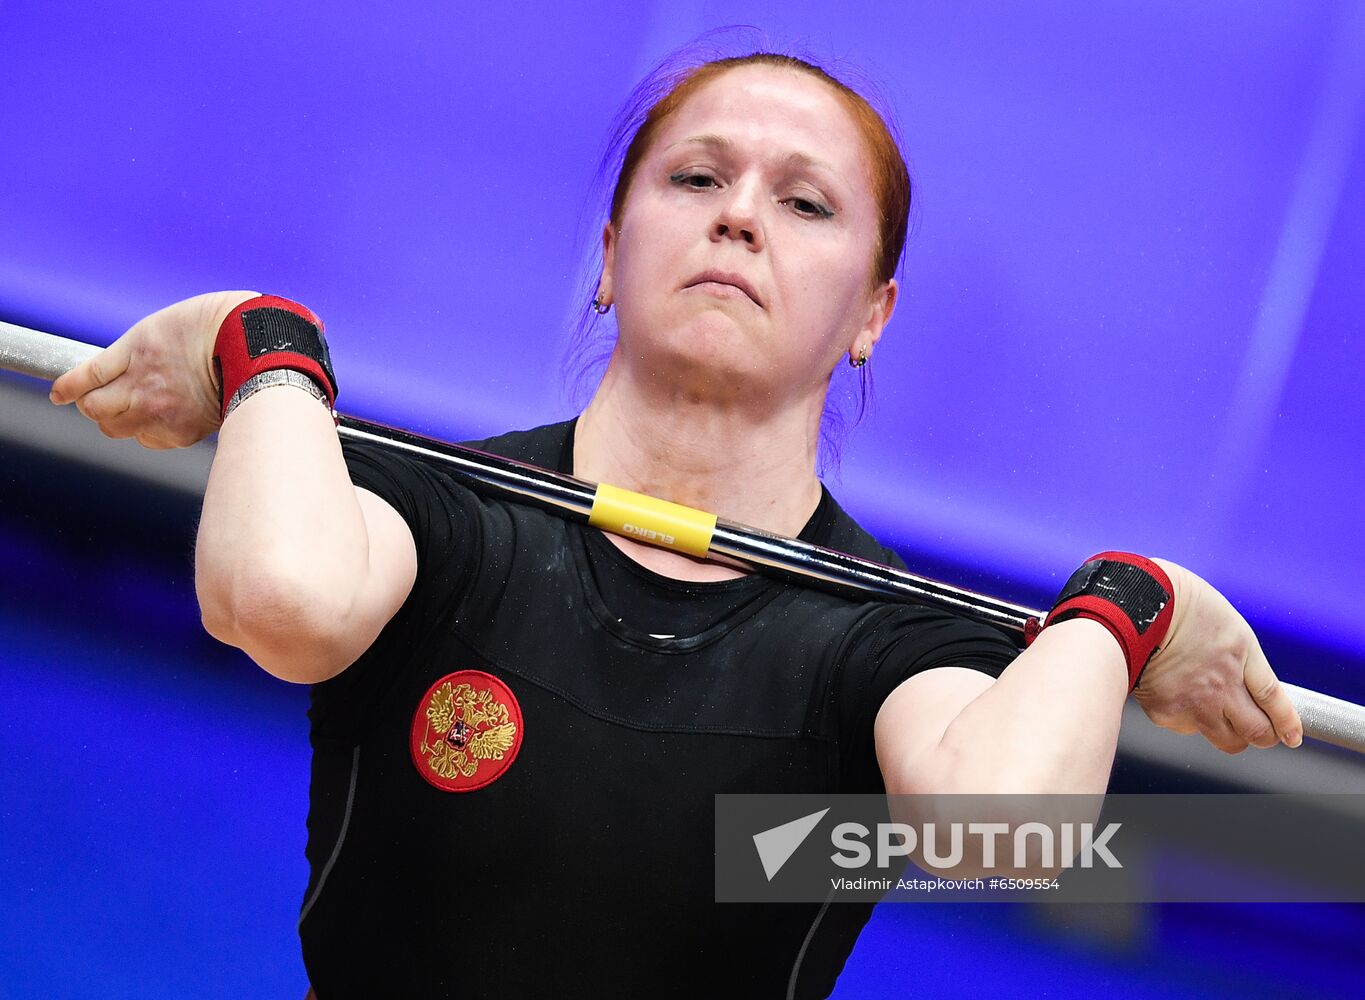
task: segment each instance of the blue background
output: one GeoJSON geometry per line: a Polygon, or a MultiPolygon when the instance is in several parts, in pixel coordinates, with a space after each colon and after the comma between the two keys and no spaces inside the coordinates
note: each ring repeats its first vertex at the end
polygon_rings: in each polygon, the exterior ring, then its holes
{"type": "MultiPolygon", "coordinates": [[[[878,83],[898,117],[918,193],[901,305],[874,359],[877,408],[847,439],[830,487],[865,524],[928,571],[1015,598],[1043,604],[1080,557],[1105,547],[1173,557],[1215,583],[1255,625],[1285,679],[1365,701],[1365,534],[1361,530],[1365,282],[1365,4],[1349,2],[1183,3],[618,4],[545,5],[42,3],[2,0],[0,25],[0,317],[106,344],[145,313],[203,290],[256,287],[306,301],[326,319],[346,412],[457,439],[542,423],[575,413],[567,333],[582,311],[583,253],[601,225],[591,200],[596,162],[617,106],[641,75],[672,48],[718,24],[760,24],[774,45],[862,71],[878,83]]],[[[186,548],[156,543],[156,520],[110,521],[84,538],[40,509],[43,488],[0,467],[4,569],[0,847],[0,989],[16,996],[302,994],[293,922],[301,894],[307,748],[302,693],[275,683],[198,631],[186,548]],[[146,534],[114,543],[107,533],[122,522],[146,534]]],[[[844,988],[857,996],[872,979],[919,984],[927,994],[1006,995],[1165,994],[1152,963],[1189,995],[1233,995],[1249,978],[1284,995],[1328,994],[1361,973],[1356,910],[1148,907],[1139,933],[1101,946],[1011,908],[899,907],[865,935],[844,988]]]]}

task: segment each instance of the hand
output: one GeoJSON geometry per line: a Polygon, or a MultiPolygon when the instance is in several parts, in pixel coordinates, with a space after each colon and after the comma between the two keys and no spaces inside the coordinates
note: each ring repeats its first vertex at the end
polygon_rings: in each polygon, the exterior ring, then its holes
{"type": "Polygon", "coordinates": [[[111,438],[135,438],[139,444],[152,449],[187,447],[215,432],[221,424],[218,391],[211,360],[218,329],[231,310],[257,293],[235,291],[205,294],[176,303],[141,320],[105,350],[60,377],[53,384],[50,397],[59,406],[73,401],[80,412],[98,424],[102,433],[111,438]]]}
{"type": "Polygon", "coordinates": [[[1166,560],[1154,559],[1173,580],[1175,611],[1164,643],[1148,663],[1134,692],[1137,700],[1153,723],[1183,734],[1201,733],[1212,745],[1229,754],[1239,753],[1250,745],[1266,748],[1281,742],[1294,748],[1302,743],[1302,723],[1292,703],[1271,668],[1250,626],[1220,593],[1196,574],[1166,560]]]}

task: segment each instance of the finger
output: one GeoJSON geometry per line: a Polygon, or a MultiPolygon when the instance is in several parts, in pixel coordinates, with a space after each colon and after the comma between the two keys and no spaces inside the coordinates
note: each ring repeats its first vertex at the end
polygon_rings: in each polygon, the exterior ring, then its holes
{"type": "Polygon", "coordinates": [[[1249,745],[1247,741],[1239,736],[1227,719],[1220,715],[1217,719],[1201,722],[1200,731],[1211,745],[1223,752],[1229,754],[1236,754],[1242,752],[1249,745]]]}
{"type": "Polygon", "coordinates": [[[1232,695],[1229,703],[1223,707],[1223,717],[1237,736],[1248,744],[1262,748],[1267,748],[1275,745],[1280,741],[1280,737],[1270,719],[1252,699],[1249,693],[1244,689],[1240,689],[1232,695]]]}
{"type": "Polygon", "coordinates": [[[95,388],[76,399],[76,407],[79,412],[94,422],[103,424],[115,420],[130,410],[132,401],[132,391],[121,382],[113,385],[95,388]]]}
{"type": "Polygon", "coordinates": [[[136,442],[145,448],[156,450],[167,450],[178,447],[176,444],[169,443],[153,434],[147,433],[140,433],[135,436],[136,442]]]}
{"type": "Polygon", "coordinates": [[[128,369],[131,356],[131,341],[126,334],[103,351],[77,366],[57,379],[53,384],[50,394],[51,401],[59,405],[78,399],[94,389],[107,385],[128,369]]]}
{"type": "Polygon", "coordinates": [[[124,439],[148,433],[151,425],[145,413],[134,406],[122,412],[114,414],[98,422],[100,430],[108,437],[119,439],[124,439]]]}
{"type": "Polygon", "coordinates": [[[112,439],[125,439],[134,436],[137,432],[137,428],[130,425],[112,425],[108,423],[99,423],[98,428],[103,435],[112,439]]]}
{"type": "Polygon", "coordinates": [[[1258,643],[1254,643],[1244,671],[1245,685],[1251,697],[1271,722],[1278,737],[1286,746],[1297,747],[1302,743],[1302,722],[1297,711],[1283,686],[1276,677],[1258,643]]]}

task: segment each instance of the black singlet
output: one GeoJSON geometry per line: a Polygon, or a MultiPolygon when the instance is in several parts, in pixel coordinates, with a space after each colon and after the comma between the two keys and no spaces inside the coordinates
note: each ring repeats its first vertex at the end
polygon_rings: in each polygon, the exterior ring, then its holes
{"type": "MultiPolygon", "coordinates": [[[[712,902],[713,798],[716,793],[882,791],[871,734],[877,710],[902,679],[938,665],[970,666],[997,676],[1018,652],[1001,633],[941,611],[848,601],[756,576],[704,585],[671,580],[639,566],[595,532],[532,508],[481,498],[434,467],[372,446],[345,444],[351,479],[393,505],[411,528],[419,555],[414,591],[368,651],[337,678],[313,687],[310,713],[313,756],[307,853],[311,874],[299,923],[305,964],[320,1000],[368,997],[823,997],[830,991],[871,905],[720,905],[712,902]],[[423,697],[438,679],[466,668],[492,674],[513,692],[522,712],[522,743],[508,770],[477,791],[448,793],[423,780],[409,748],[409,734],[423,697]]],[[[471,443],[484,450],[571,473],[573,421],[471,443]]],[[[829,547],[903,565],[846,516],[827,490],[801,537],[829,547]]]]}

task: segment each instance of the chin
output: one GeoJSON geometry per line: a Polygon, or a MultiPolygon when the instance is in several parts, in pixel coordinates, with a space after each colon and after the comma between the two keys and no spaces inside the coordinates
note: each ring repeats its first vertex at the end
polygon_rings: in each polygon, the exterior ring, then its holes
{"type": "Polygon", "coordinates": [[[763,374],[769,370],[773,347],[755,324],[744,323],[729,304],[722,303],[697,309],[676,310],[664,315],[641,317],[629,316],[618,318],[621,345],[638,359],[645,361],[651,374],[666,380],[700,386],[726,382],[733,388],[744,387],[750,391],[763,374]]]}

